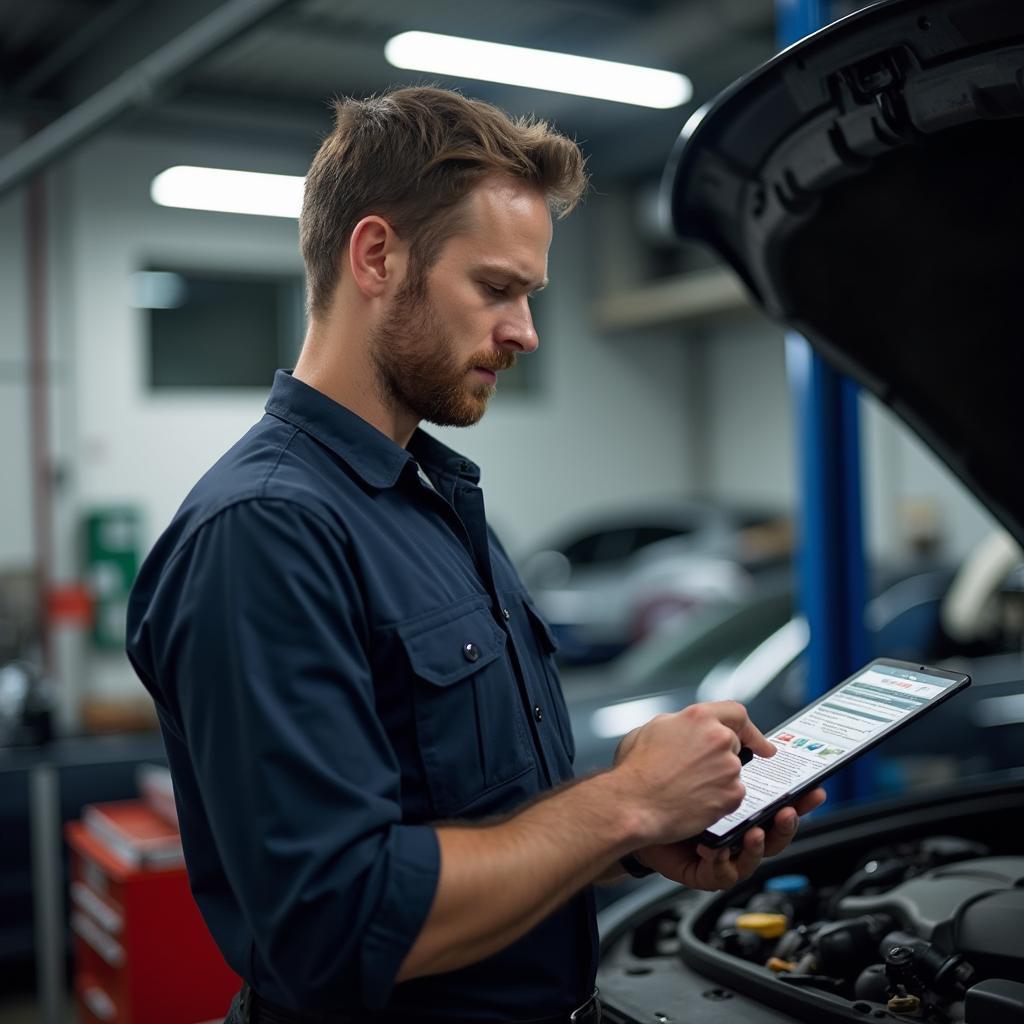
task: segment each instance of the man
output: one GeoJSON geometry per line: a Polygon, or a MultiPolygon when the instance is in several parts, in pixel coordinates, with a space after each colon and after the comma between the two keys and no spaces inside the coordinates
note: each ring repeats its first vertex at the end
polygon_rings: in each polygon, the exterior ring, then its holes
{"type": "Polygon", "coordinates": [[[324,141],[307,178],[300,234],[309,287],[309,330],[294,374],[278,373],[263,419],[202,478],[148,558],[133,592],[129,615],[129,656],[157,704],[175,788],[193,893],[226,960],[248,982],[232,1018],[256,1021],[557,1021],[597,1019],[592,882],[621,876],[620,857],[703,889],[729,886],[790,840],[798,815],[822,800],[820,792],[779,814],[770,838],[754,829],[737,855],[716,854],[684,842],[742,801],[738,751],[775,752],[736,703],[709,704],[658,718],[625,738],[613,769],[571,785],[572,739],[552,657],[554,641],[500,545],[487,528],[477,468],[418,429],[420,421],[469,426],[483,415],[499,374],[538,346],[528,296],[545,285],[552,211],[568,212],[586,187],[582,156],[575,144],[547,128],[440,89],[404,89],[376,99],[338,103],[336,130],[324,141]]]}

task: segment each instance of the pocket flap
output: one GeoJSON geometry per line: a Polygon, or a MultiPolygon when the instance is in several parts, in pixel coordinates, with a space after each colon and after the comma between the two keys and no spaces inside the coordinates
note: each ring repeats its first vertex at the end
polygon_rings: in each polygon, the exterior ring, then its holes
{"type": "Polygon", "coordinates": [[[436,686],[447,686],[461,680],[494,661],[504,652],[506,636],[493,620],[490,612],[485,607],[472,610],[442,623],[434,623],[427,627],[415,624],[399,627],[399,635],[415,674],[436,686]]]}
{"type": "Polygon", "coordinates": [[[552,630],[530,598],[524,598],[523,603],[529,617],[546,646],[547,652],[552,653],[558,650],[560,645],[552,630]]]}

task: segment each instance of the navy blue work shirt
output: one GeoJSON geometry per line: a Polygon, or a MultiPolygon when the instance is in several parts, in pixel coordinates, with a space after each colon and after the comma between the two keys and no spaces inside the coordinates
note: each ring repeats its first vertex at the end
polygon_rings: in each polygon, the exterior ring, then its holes
{"type": "Polygon", "coordinates": [[[466,968],[395,985],[395,975],[427,917],[439,877],[439,847],[432,823],[508,813],[572,776],[573,740],[553,660],[554,640],[501,546],[486,524],[477,467],[418,429],[405,450],[350,411],[286,373],[278,372],[263,418],[198,482],[146,560],[131,595],[128,618],[128,656],[156,704],[172,773],[192,892],[228,964],[266,999],[294,1010],[397,1011],[417,1020],[522,1020],[574,1007],[590,996],[597,965],[593,899],[589,887],[506,950],[466,968]]]}

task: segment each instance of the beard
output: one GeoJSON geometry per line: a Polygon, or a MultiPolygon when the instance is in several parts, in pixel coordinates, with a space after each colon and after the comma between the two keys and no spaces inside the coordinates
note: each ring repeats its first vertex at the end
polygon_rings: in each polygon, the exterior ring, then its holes
{"type": "Polygon", "coordinates": [[[471,426],[481,419],[496,388],[494,384],[472,379],[473,367],[481,367],[495,372],[514,366],[516,356],[504,351],[476,357],[463,364],[456,358],[456,341],[445,328],[424,284],[413,281],[403,286],[395,298],[393,307],[371,337],[370,351],[376,373],[379,395],[388,406],[411,412],[420,419],[439,426],[471,426]]]}

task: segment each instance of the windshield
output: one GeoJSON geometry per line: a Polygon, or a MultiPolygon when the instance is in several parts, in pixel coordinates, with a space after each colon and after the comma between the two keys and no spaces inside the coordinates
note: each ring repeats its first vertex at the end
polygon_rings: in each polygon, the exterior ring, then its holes
{"type": "Polygon", "coordinates": [[[709,606],[689,616],[678,626],[667,625],[645,642],[631,649],[620,660],[623,678],[645,684],[662,679],[668,684],[690,682],[696,684],[709,672],[723,661],[741,658],[789,618],[792,610],[792,594],[788,590],[779,593],[756,596],[745,602],[709,606]]]}

